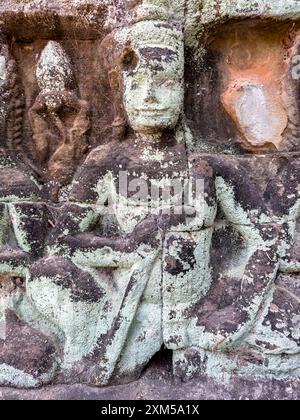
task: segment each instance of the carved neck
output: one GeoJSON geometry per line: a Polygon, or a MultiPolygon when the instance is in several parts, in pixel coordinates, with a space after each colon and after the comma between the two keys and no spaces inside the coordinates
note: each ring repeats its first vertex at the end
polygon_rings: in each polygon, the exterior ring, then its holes
{"type": "Polygon", "coordinates": [[[160,144],[162,137],[162,133],[148,134],[136,133],[136,137],[135,141],[139,143],[140,144],[147,146],[157,146],[160,144]]]}

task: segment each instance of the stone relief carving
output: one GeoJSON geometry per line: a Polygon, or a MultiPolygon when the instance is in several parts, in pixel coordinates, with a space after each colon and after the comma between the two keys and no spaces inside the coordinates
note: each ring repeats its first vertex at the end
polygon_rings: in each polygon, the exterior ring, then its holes
{"type": "Polygon", "coordinates": [[[53,384],[81,383],[104,386],[138,379],[149,362],[163,348],[172,353],[173,375],[183,381],[199,376],[229,381],[235,376],[251,379],[298,379],[300,370],[299,243],[299,85],[293,74],[299,46],[299,17],[295,3],[271,13],[269,22],[263,21],[264,13],[249,5],[248,20],[243,20],[246,12],[223,2],[211,21],[207,12],[208,2],[174,1],[151,0],[119,3],[117,11],[110,5],[107,11],[107,22],[97,34],[92,23],[88,24],[86,36],[78,29],[80,45],[43,28],[47,44],[33,31],[35,39],[26,42],[9,33],[0,39],[0,113],[1,155],[0,178],[0,384],[24,388],[53,384]]]}
{"type": "MultiPolygon", "coordinates": [[[[76,204],[71,205],[69,213],[70,222],[66,218],[67,209],[63,209],[64,215],[60,227],[53,238],[54,257],[37,263],[37,269],[33,268],[30,290],[36,305],[40,307],[41,293],[41,279],[47,279],[46,284],[57,284],[57,267],[61,273],[65,298],[59,298],[62,309],[66,311],[79,304],[86,305],[84,278],[91,272],[90,280],[100,288],[99,296],[94,298],[85,311],[73,309],[80,316],[83,329],[91,331],[91,321],[98,320],[91,335],[91,347],[88,348],[86,339],[80,355],[79,351],[80,343],[74,343],[74,338],[82,341],[83,337],[78,335],[78,329],[69,332],[68,316],[61,327],[67,337],[64,353],[66,357],[76,351],[76,358],[70,357],[68,364],[90,363],[93,367],[89,369],[89,380],[101,385],[106,385],[115,371],[117,375],[137,375],[151,358],[162,346],[161,308],[162,304],[161,283],[162,234],[163,222],[159,223],[159,214],[152,214],[155,209],[148,208],[149,195],[132,194],[125,198],[120,179],[124,173],[133,187],[138,185],[142,176],[150,192],[151,183],[166,182],[179,175],[187,178],[187,165],[185,161],[184,144],[176,136],[177,126],[183,107],[183,34],[180,26],[154,19],[152,14],[140,9],[136,15],[140,20],[128,29],[119,30],[103,42],[103,54],[109,55],[108,60],[112,58],[109,47],[114,42],[126,35],[129,47],[123,44],[118,58],[114,57],[113,65],[121,63],[112,70],[108,68],[112,87],[119,81],[121,92],[114,92],[118,98],[124,92],[121,104],[116,104],[115,129],[118,121],[124,125],[118,132],[123,134],[122,143],[119,136],[110,144],[95,148],[88,156],[73,180],[70,197],[76,204]],[[63,274],[71,270],[70,262],[59,255],[69,255],[77,273],[70,284],[70,288],[82,289],[81,299],[70,307],[70,292],[63,274]],[[115,208],[115,213],[110,215],[105,206],[107,199],[110,207],[115,208]],[[115,288],[108,288],[108,279],[115,284],[115,288]],[[72,230],[66,234],[66,226],[72,223],[72,230]],[[117,232],[114,237],[109,236],[111,228],[117,232]],[[74,211],[79,221],[74,227],[74,211]],[[168,57],[165,63],[161,59],[161,53],[168,57]],[[83,203],[89,203],[88,209],[83,203]]],[[[46,315],[57,312],[42,299],[45,306],[41,309],[46,315]]]]}
{"type": "Polygon", "coordinates": [[[1,74],[0,79],[1,111],[0,109],[1,121],[1,133],[2,143],[6,140],[6,144],[2,144],[2,149],[4,153],[5,150],[14,151],[20,150],[23,111],[24,107],[23,99],[15,61],[10,53],[9,48],[4,35],[1,35],[0,40],[0,58],[0,70],[1,74]]]}
{"type": "Polygon", "coordinates": [[[1,139],[2,143],[0,175],[1,181],[1,234],[0,257],[0,342],[1,384],[13,386],[39,386],[49,382],[53,377],[56,361],[54,357],[55,345],[43,332],[38,330],[38,323],[31,322],[36,315],[36,311],[29,301],[26,291],[26,285],[29,275],[29,269],[32,259],[42,255],[44,245],[43,240],[45,236],[47,211],[46,205],[42,203],[39,188],[32,176],[28,176],[24,167],[24,156],[19,161],[18,156],[22,151],[22,129],[24,102],[20,85],[18,78],[17,65],[11,54],[7,40],[3,36],[0,55],[1,69],[1,139]],[[32,348],[36,348],[36,354],[32,353],[32,348]]]}
{"type": "MultiPolygon", "coordinates": [[[[243,374],[253,371],[256,375],[262,370],[264,376],[275,374],[288,374],[291,365],[298,369],[297,356],[299,344],[298,337],[297,311],[286,315],[285,322],[270,328],[265,312],[270,304],[271,308],[284,306],[283,301],[278,300],[276,279],[279,273],[297,272],[299,263],[290,258],[291,246],[295,240],[296,230],[296,220],[299,215],[299,193],[297,185],[289,180],[296,179],[299,170],[297,158],[287,160],[283,155],[278,158],[271,156],[265,157],[226,157],[220,165],[220,161],[211,163],[216,168],[215,181],[218,202],[226,219],[217,221],[218,229],[216,235],[225,244],[235,238],[240,248],[232,250],[232,260],[219,271],[214,267],[216,263],[212,257],[213,273],[213,281],[209,290],[195,300],[185,307],[179,318],[188,320],[189,329],[185,333],[192,348],[182,351],[179,345],[178,360],[173,361],[180,375],[187,376],[201,369],[219,377],[234,369],[243,374]],[[286,197],[290,191],[291,202],[287,200],[283,206],[278,205],[283,193],[286,197]],[[289,356],[290,362],[281,363],[283,348],[289,356]],[[265,324],[264,334],[256,323],[259,316],[265,324]],[[240,176],[246,181],[244,193],[241,187],[240,176]],[[251,338],[251,346],[248,345],[248,334],[251,338]],[[238,180],[234,177],[238,172],[238,180]],[[256,329],[261,332],[256,335],[256,329]]],[[[283,293],[289,293],[288,287],[283,293]]],[[[282,274],[279,278],[286,277],[282,274]]]]}
{"type": "Polygon", "coordinates": [[[67,55],[59,43],[50,40],[43,51],[37,64],[36,75],[40,93],[30,111],[30,117],[37,158],[42,163],[46,163],[48,178],[52,183],[50,189],[55,200],[60,188],[68,184],[71,180],[76,168],[76,164],[87,149],[87,145],[85,135],[89,128],[88,111],[88,102],[80,99],[76,92],[74,77],[71,63],[67,55]]]}

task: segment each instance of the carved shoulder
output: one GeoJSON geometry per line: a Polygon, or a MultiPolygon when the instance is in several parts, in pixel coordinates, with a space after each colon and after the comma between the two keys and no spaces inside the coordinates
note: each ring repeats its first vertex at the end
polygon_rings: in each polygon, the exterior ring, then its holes
{"type": "Polygon", "coordinates": [[[75,176],[72,186],[70,197],[71,201],[76,201],[90,203],[96,202],[98,198],[97,185],[106,175],[113,171],[115,164],[112,156],[113,145],[102,145],[90,152],[82,166],[80,167],[75,176]]]}

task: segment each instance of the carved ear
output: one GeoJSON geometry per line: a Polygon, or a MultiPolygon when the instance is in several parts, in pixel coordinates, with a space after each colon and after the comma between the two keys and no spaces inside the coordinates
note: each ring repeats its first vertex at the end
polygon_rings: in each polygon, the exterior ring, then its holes
{"type": "Polygon", "coordinates": [[[112,91],[115,93],[121,91],[121,82],[119,72],[116,67],[113,70],[109,71],[108,75],[109,79],[109,83],[112,91]]]}
{"type": "Polygon", "coordinates": [[[108,80],[112,95],[114,114],[114,120],[112,124],[113,138],[121,140],[124,136],[127,126],[127,120],[123,105],[123,86],[121,73],[122,65],[122,59],[124,56],[124,45],[120,45],[114,36],[114,32],[105,38],[101,43],[100,50],[104,66],[108,74],[108,80]]]}
{"type": "Polygon", "coordinates": [[[113,133],[113,137],[119,140],[123,138],[126,130],[127,122],[125,116],[125,112],[123,106],[123,88],[121,79],[120,75],[120,71],[117,67],[109,72],[109,82],[112,92],[113,96],[114,116],[114,120],[112,124],[113,133]]]}

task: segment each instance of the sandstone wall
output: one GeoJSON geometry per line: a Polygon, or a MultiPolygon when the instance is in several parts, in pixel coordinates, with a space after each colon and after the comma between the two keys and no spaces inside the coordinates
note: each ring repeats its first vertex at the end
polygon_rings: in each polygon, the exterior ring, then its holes
{"type": "Polygon", "coordinates": [[[299,153],[300,3],[296,0],[274,1],[212,0],[8,0],[0,4],[0,385],[22,388],[32,388],[50,384],[83,384],[103,386],[137,380],[152,358],[164,348],[172,354],[173,375],[183,381],[201,377],[221,383],[233,380],[298,380],[300,371],[299,194],[299,153]]]}

